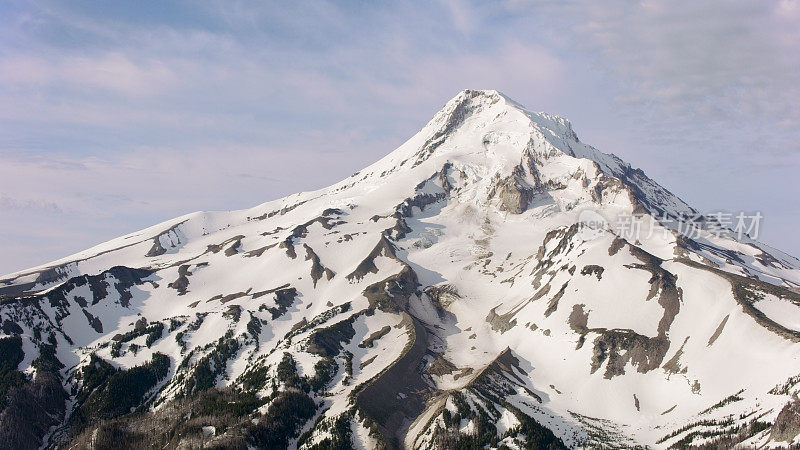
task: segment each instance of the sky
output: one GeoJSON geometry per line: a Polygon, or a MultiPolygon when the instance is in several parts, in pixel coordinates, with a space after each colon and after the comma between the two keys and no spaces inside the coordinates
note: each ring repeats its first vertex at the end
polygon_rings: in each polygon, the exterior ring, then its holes
{"type": "Polygon", "coordinates": [[[196,210],[231,210],[330,185],[384,156],[410,137],[461,89],[497,89],[531,109],[567,117],[582,141],[624,159],[699,210],[762,212],[759,240],[800,257],[800,49],[800,1],[536,1],[324,2],[166,1],[6,0],[0,4],[0,273],[8,273],[51,261],[110,239],[196,210]]]}

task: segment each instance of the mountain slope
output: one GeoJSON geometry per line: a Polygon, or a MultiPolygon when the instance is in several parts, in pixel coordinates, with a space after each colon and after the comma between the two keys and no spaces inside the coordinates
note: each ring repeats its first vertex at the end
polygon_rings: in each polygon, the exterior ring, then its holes
{"type": "Polygon", "coordinates": [[[331,447],[450,448],[468,443],[524,448],[676,446],[714,442],[784,445],[800,432],[792,413],[800,376],[800,261],[749,239],[714,235],[712,217],[697,219],[706,229],[688,237],[678,232],[676,219],[698,213],[636,168],[580,142],[566,119],[529,111],[496,91],[464,91],[446,104],[418,134],[381,160],[328,189],[296,194],[243,211],[189,214],[0,281],[2,348],[6,353],[0,443],[21,446],[183,446],[204,445],[321,448],[331,447]],[[626,236],[612,225],[631,214],[644,218],[639,236],[626,236]],[[599,218],[600,226],[588,227],[586,217],[599,218]]]}

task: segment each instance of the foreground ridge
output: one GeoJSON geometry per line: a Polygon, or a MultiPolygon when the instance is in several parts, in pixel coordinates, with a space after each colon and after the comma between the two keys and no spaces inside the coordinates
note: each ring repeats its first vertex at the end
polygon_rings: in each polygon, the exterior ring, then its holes
{"type": "Polygon", "coordinates": [[[293,195],[242,211],[192,213],[0,280],[0,381],[0,446],[85,448],[199,447],[262,448],[530,448],[744,446],[784,447],[799,442],[800,343],[800,261],[746,237],[710,232],[714,222],[623,161],[582,143],[566,119],[528,110],[497,91],[464,90],[446,104],[421,131],[380,161],[328,188],[293,195]],[[638,235],[623,233],[613,225],[618,217],[643,217],[638,235]],[[674,219],[691,215],[706,227],[689,236],[680,233],[674,219]]]}

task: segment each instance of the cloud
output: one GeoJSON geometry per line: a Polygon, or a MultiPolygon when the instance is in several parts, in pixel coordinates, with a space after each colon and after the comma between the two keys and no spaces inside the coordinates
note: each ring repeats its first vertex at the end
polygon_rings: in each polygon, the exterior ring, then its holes
{"type": "MultiPolygon", "coordinates": [[[[178,140],[203,145],[217,141],[253,144],[291,140],[310,129],[328,133],[350,133],[354,130],[373,139],[379,130],[393,142],[405,138],[452,95],[465,88],[495,88],[510,92],[527,91],[533,99],[552,97],[563,87],[564,63],[544,46],[521,39],[497,38],[495,42],[449,35],[452,28],[443,28],[439,18],[400,2],[389,11],[369,8],[354,10],[327,2],[300,14],[276,14],[276,10],[245,3],[210,3],[200,6],[218,22],[212,28],[152,26],[82,16],[62,5],[47,5],[40,19],[51,29],[67,28],[70,34],[83,35],[90,47],[61,47],[47,38],[36,46],[7,52],[0,59],[0,117],[18,124],[1,137],[6,143],[24,140],[36,129],[42,131],[43,149],[51,150],[55,142],[77,146],[82,136],[95,152],[108,144],[99,135],[112,132],[132,145],[163,146],[178,140]],[[407,23],[416,23],[419,29],[412,32],[407,23]],[[352,27],[353,21],[364,22],[363,26],[352,27]]],[[[438,13],[454,15],[454,25],[478,35],[486,33],[481,16],[468,4],[447,3],[438,13]]],[[[24,37],[33,32],[24,28],[17,31],[24,37]]]]}
{"type": "Polygon", "coordinates": [[[4,152],[0,175],[7,193],[0,194],[0,209],[39,209],[97,218],[139,215],[167,215],[163,218],[201,209],[226,209],[250,207],[279,196],[316,187],[323,187],[338,181],[340,173],[350,173],[361,168],[363,157],[355,151],[338,152],[334,149],[346,141],[321,135],[310,135],[300,147],[249,147],[232,144],[218,147],[198,147],[179,149],[163,147],[134,149],[101,157],[63,157],[55,161],[4,152]],[[26,195],[49,200],[20,200],[26,195]]]}
{"type": "Polygon", "coordinates": [[[470,7],[457,0],[442,0],[443,3],[449,11],[451,15],[454,27],[460,32],[466,35],[470,34],[473,30],[475,20],[472,16],[470,7]]]}
{"type": "Polygon", "coordinates": [[[93,57],[70,56],[53,58],[45,58],[20,54],[0,58],[0,84],[12,89],[19,89],[28,87],[39,90],[57,87],[61,89],[72,88],[87,91],[99,89],[131,96],[155,95],[172,86],[177,80],[175,75],[162,61],[154,60],[135,62],[125,55],[113,52],[93,57]]]}
{"type": "Polygon", "coordinates": [[[731,1],[718,3],[685,1],[669,2],[648,0],[636,2],[623,1],[598,3],[553,2],[543,8],[550,16],[563,18],[573,32],[570,37],[578,48],[592,55],[610,76],[621,81],[622,89],[618,101],[639,103],[642,107],[657,108],[659,114],[694,120],[762,121],[773,124],[800,118],[800,73],[796,69],[800,63],[798,32],[795,21],[789,19],[798,9],[796,1],[769,2],[731,1]]]}
{"type": "MultiPolygon", "coordinates": [[[[763,202],[780,207],[773,193],[800,189],[790,176],[798,169],[799,86],[798,54],[800,8],[796,1],[703,3],[617,0],[611,3],[506,1],[502,5],[466,0],[445,0],[423,4],[405,0],[387,4],[322,2],[296,2],[279,7],[251,1],[158,2],[127,10],[112,3],[87,7],[78,2],[19,2],[0,12],[0,189],[0,207],[4,212],[3,237],[24,234],[41,262],[193,210],[243,208],[290,193],[326,186],[380,158],[414,133],[451,97],[464,88],[497,88],[532,108],[569,116],[582,137],[602,150],[620,154],[699,206],[751,208],[763,202]],[[739,192],[732,174],[749,174],[750,189],[739,192]],[[41,218],[49,203],[59,207],[58,223],[41,218]],[[722,204],[734,192],[739,205],[722,204]],[[54,235],[65,236],[61,250],[54,235]]],[[[20,247],[0,239],[0,271],[21,268],[20,247]]]]}

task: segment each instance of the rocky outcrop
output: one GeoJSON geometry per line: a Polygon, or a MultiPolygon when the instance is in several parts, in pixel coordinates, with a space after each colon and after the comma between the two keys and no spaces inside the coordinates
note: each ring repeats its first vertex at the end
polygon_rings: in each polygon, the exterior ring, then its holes
{"type": "Polygon", "coordinates": [[[446,198],[446,193],[430,194],[421,193],[411,198],[409,198],[395,208],[400,217],[409,217],[413,216],[413,208],[417,207],[420,211],[424,211],[427,206],[434,204],[446,198]]]}
{"type": "Polygon", "coordinates": [[[191,273],[188,265],[180,265],[178,271],[178,278],[174,281],[169,283],[168,287],[178,290],[178,295],[184,295],[187,291],[189,284],[189,277],[191,273]]]}
{"type": "Polygon", "coordinates": [[[170,245],[171,248],[181,244],[180,237],[177,232],[180,226],[187,221],[185,220],[178,223],[166,230],[160,233],[153,238],[153,244],[149,251],[144,255],[147,257],[153,257],[162,255],[168,252],[162,243],[162,239],[166,240],[169,239],[172,245],[170,245]],[[173,235],[175,243],[170,239],[173,235]]]}
{"type": "Polygon", "coordinates": [[[590,372],[595,373],[605,362],[607,366],[603,376],[608,379],[625,374],[625,368],[629,363],[635,367],[639,373],[644,373],[659,368],[669,348],[669,340],[662,337],[649,337],[641,335],[630,330],[591,330],[600,334],[595,338],[590,372]]]}
{"type": "Polygon", "coordinates": [[[408,331],[409,339],[400,357],[360,390],[355,398],[355,405],[361,413],[375,423],[389,450],[402,448],[403,437],[401,433],[404,423],[409,422],[420,415],[424,409],[426,400],[432,395],[431,389],[424,380],[420,365],[427,348],[427,333],[421,322],[406,313],[401,313],[403,317],[403,325],[408,331]]]}
{"type": "Polygon", "coordinates": [[[770,439],[778,442],[791,442],[800,432],[800,400],[795,396],[790,402],[785,405],[778,415],[772,428],[770,439]]]}
{"type": "Polygon", "coordinates": [[[389,312],[396,312],[405,311],[408,307],[409,299],[412,295],[416,295],[419,287],[419,282],[415,272],[407,265],[402,268],[400,272],[381,281],[373,284],[364,289],[363,294],[369,301],[370,308],[375,308],[389,312]]]}
{"type": "Polygon", "coordinates": [[[516,175],[512,175],[497,182],[489,195],[489,198],[495,198],[499,200],[499,209],[514,214],[520,214],[526,210],[534,195],[534,190],[522,179],[516,175]]]}
{"type": "Polygon", "coordinates": [[[316,355],[330,357],[337,355],[342,351],[342,344],[350,342],[355,334],[353,327],[353,323],[359,315],[354,315],[349,318],[328,327],[315,330],[310,336],[308,340],[308,352],[316,355]]]}
{"type": "Polygon", "coordinates": [[[441,285],[435,285],[426,287],[424,291],[431,299],[434,303],[434,304],[443,309],[447,309],[450,304],[461,298],[457,288],[450,284],[443,284],[441,285]]]}
{"type": "Polygon", "coordinates": [[[602,276],[604,269],[602,266],[596,265],[586,265],[580,271],[581,275],[590,275],[594,274],[597,277],[598,281],[602,279],[602,276]]]}
{"type": "Polygon", "coordinates": [[[400,261],[395,252],[394,245],[388,240],[386,234],[382,233],[379,241],[373,249],[364,260],[361,261],[354,271],[347,275],[346,279],[352,282],[361,280],[369,273],[377,273],[378,269],[375,263],[375,259],[381,256],[400,261]]]}
{"type": "Polygon", "coordinates": [[[524,404],[534,411],[542,411],[533,405],[543,403],[542,397],[527,386],[526,379],[529,375],[522,369],[521,362],[513,353],[510,348],[506,348],[489,363],[476,373],[467,384],[459,389],[443,393],[429,408],[434,411],[433,416],[421,427],[412,426],[417,433],[406,441],[407,447],[421,448],[502,448],[501,439],[508,439],[521,448],[554,449],[567,449],[564,442],[532,415],[511,403],[510,398],[525,398],[524,404]],[[502,432],[497,426],[504,418],[512,417],[518,425],[502,432]],[[462,426],[464,420],[470,425],[470,431],[465,431],[462,426]]]}
{"type": "Polygon", "coordinates": [[[323,266],[318,255],[307,244],[303,244],[304,248],[306,251],[306,261],[311,260],[312,264],[310,275],[314,285],[316,287],[318,280],[325,276],[327,280],[331,280],[335,275],[333,271],[323,266]]]}
{"type": "Polygon", "coordinates": [[[511,311],[504,314],[497,314],[496,311],[497,307],[491,309],[486,318],[487,324],[488,322],[493,330],[502,334],[516,326],[518,322],[513,317],[516,313],[516,311],[511,311]]]}

